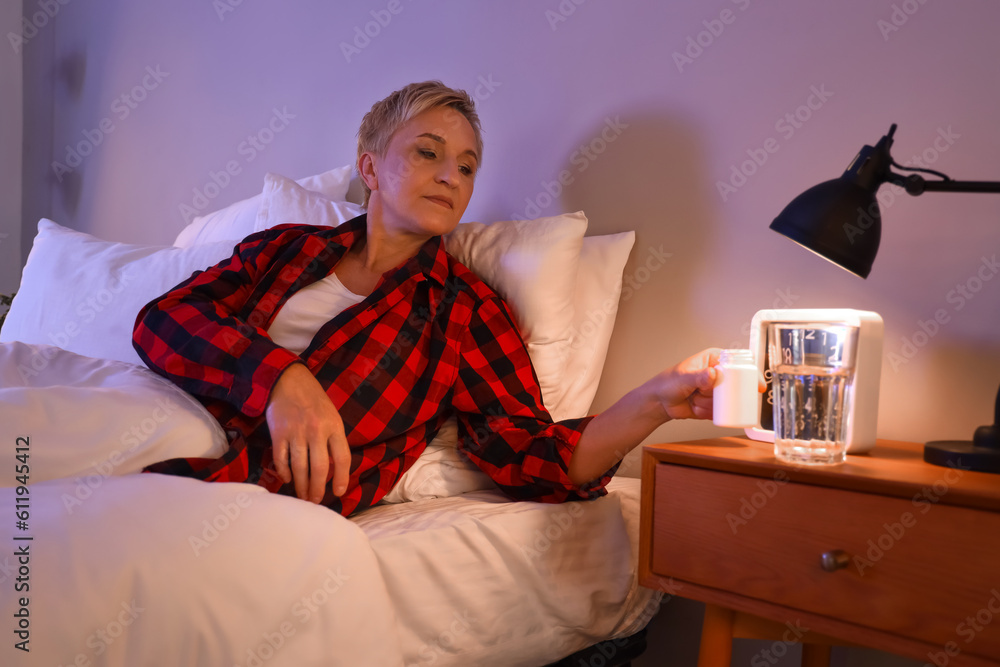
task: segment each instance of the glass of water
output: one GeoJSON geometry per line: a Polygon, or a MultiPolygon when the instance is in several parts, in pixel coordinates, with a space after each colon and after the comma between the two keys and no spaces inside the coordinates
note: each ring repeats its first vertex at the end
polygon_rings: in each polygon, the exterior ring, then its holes
{"type": "Polygon", "coordinates": [[[780,460],[803,465],[841,464],[846,459],[848,418],[853,402],[853,387],[858,331],[858,327],[834,323],[793,323],[773,322],[768,327],[768,353],[772,384],[775,456],[780,460]]]}

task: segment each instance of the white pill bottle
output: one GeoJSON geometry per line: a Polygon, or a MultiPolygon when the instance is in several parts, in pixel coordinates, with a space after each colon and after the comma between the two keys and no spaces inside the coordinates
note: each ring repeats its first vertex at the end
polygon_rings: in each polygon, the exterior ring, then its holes
{"type": "Polygon", "coordinates": [[[750,349],[723,349],[720,355],[720,361],[716,368],[717,376],[713,391],[713,423],[718,426],[743,428],[757,425],[758,393],[758,380],[759,374],[750,349]]]}

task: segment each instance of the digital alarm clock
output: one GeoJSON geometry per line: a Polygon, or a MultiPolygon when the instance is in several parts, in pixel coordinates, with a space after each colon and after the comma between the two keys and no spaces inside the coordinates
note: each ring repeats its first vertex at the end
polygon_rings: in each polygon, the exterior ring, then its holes
{"type": "Polygon", "coordinates": [[[755,362],[765,378],[767,390],[758,396],[757,424],[745,428],[746,436],[757,441],[774,442],[772,367],[769,357],[768,330],[771,323],[804,323],[848,325],[858,327],[858,333],[854,376],[846,399],[847,413],[846,437],[848,453],[856,454],[869,451],[875,446],[877,435],[877,418],[882,361],[883,319],[875,312],[850,309],[769,309],[757,311],[752,320],[749,346],[755,362]]]}

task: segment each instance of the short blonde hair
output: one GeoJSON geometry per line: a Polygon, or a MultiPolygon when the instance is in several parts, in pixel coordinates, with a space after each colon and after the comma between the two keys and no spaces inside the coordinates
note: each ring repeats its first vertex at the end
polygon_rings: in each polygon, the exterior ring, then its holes
{"type": "MultiPolygon", "coordinates": [[[[449,107],[462,114],[474,131],[478,161],[482,162],[483,146],[480,122],[473,99],[464,91],[450,88],[439,81],[433,80],[408,85],[392,93],[384,99],[376,102],[364,117],[358,132],[357,161],[364,152],[371,152],[380,157],[385,155],[392,136],[401,126],[414,117],[432,108],[449,107]]],[[[362,178],[362,186],[365,194],[364,205],[368,207],[371,191],[362,178]]]]}

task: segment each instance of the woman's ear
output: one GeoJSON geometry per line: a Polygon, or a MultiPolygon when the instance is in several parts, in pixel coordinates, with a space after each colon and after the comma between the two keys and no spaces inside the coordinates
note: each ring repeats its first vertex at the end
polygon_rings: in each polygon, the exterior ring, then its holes
{"type": "Polygon", "coordinates": [[[374,191],[378,189],[378,182],[377,171],[375,163],[375,158],[373,154],[369,152],[365,152],[358,158],[358,171],[359,175],[370,191],[374,191]]]}

